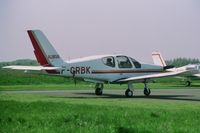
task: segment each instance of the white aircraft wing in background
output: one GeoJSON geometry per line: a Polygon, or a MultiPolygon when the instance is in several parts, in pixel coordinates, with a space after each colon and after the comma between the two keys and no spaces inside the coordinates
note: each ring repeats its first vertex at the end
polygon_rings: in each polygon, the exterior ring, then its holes
{"type": "Polygon", "coordinates": [[[200,77],[200,74],[194,74],[194,76],[199,77],[200,77]]]}

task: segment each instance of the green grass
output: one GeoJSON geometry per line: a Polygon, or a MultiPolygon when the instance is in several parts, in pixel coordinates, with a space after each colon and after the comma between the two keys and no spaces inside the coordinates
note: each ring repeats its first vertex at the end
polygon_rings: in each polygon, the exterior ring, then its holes
{"type": "Polygon", "coordinates": [[[56,76],[52,76],[39,73],[25,73],[22,71],[17,71],[4,69],[0,69],[0,85],[32,85],[49,84],[63,84],[67,82],[71,84],[71,83],[75,82],[74,81],[68,78],[60,77],[56,76]]]}
{"type": "Polygon", "coordinates": [[[32,132],[30,133],[40,132],[44,133],[63,132],[86,132],[119,133],[129,132],[138,133],[153,133],[157,132],[162,133],[169,133],[173,132],[178,133],[196,133],[200,131],[200,102],[178,101],[162,100],[144,99],[112,98],[114,99],[106,98],[72,98],[43,95],[35,94],[36,95],[28,94],[0,94],[0,132],[5,133],[23,133],[32,132]]]}

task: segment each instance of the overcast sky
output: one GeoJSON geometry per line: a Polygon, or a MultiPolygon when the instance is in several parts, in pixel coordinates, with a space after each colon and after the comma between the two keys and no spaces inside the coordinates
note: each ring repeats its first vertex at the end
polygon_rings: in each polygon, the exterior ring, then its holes
{"type": "Polygon", "coordinates": [[[4,61],[28,58],[35,59],[33,52],[33,48],[26,32],[29,29],[39,29],[43,31],[63,59],[73,58],[99,54],[116,54],[120,53],[132,56],[132,57],[144,62],[151,62],[151,51],[160,51],[163,55],[165,59],[180,57],[200,58],[200,0],[0,0],[0,61],[4,61]]]}

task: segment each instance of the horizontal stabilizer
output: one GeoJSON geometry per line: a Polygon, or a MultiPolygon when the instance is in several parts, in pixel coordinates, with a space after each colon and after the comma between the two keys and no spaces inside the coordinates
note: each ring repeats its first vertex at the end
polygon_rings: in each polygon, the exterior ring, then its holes
{"type": "Polygon", "coordinates": [[[199,77],[200,77],[200,74],[194,74],[194,76],[199,77]]]}
{"type": "Polygon", "coordinates": [[[33,70],[37,71],[44,70],[60,70],[63,68],[57,67],[50,67],[36,66],[21,66],[14,65],[10,66],[6,66],[2,68],[4,68],[18,70],[33,70]]]}

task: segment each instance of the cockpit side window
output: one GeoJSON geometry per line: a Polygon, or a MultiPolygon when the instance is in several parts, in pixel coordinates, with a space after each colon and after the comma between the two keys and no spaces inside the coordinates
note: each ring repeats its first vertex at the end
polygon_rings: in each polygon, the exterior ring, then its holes
{"type": "Polygon", "coordinates": [[[117,60],[119,68],[132,68],[132,65],[128,58],[129,57],[123,56],[117,56],[117,60]]]}
{"type": "Polygon", "coordinates": [[[102,60],[104,64],[111,67],[115,67],[115,62],[114,57],[110,56],[108,57],[104,57],[102,60]]]}
{"type": "Polygon", "coordinates": [[[136,69],[137,68],[141,68],[141,64],[139,62],[132,58],[130,58],[136,69]]]}

